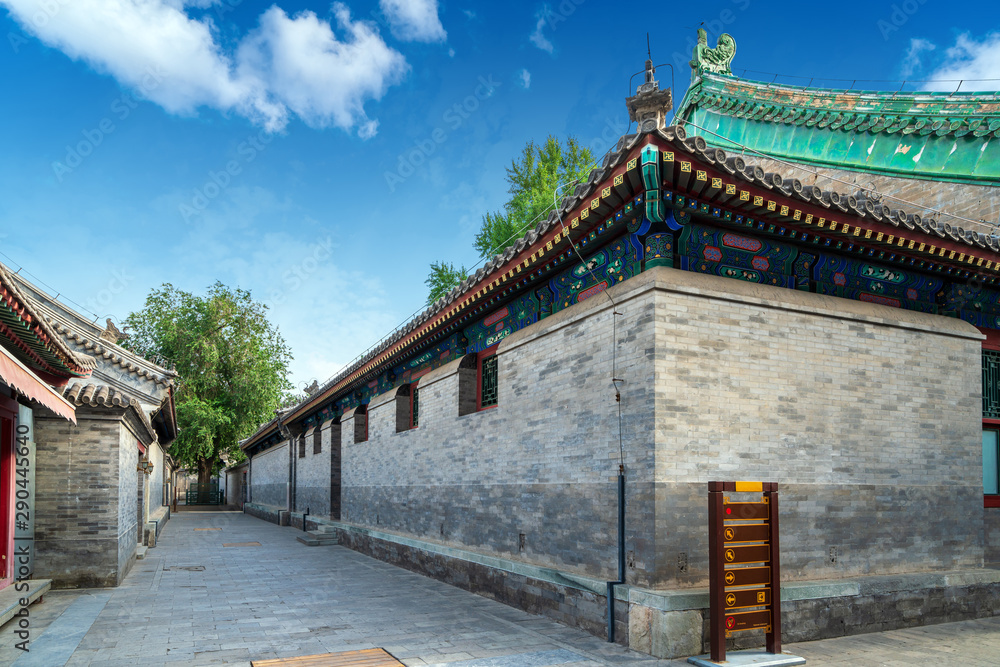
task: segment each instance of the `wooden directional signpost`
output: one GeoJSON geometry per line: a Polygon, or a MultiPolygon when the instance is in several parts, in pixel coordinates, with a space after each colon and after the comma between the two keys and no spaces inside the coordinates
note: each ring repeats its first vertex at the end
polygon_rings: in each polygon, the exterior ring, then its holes
{"type": "Polygon", "coordinates": [[[775,654],[781,654],[780,580],[777,484],[768,482],[709,482],[709,514],[711,653],[712,662],[721,662],[726,660],[726,639],[736,632],[758,629],[766,630],[766,651],[775,654]],[[762,494],[758,502],[733,502],[726,493],[758,492],[762,494]]]}

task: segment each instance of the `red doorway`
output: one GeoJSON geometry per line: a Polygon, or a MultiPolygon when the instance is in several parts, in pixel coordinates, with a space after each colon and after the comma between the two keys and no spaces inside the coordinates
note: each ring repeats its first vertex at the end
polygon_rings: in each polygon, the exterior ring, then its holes
{"type": "Polygon", "coordinates": [[[13,583],[15,566],[13,545],[14,541],[15,499],[15,465],[14,430],[18,404],[10,398],[0,396],[0,590],[13,583]]]}

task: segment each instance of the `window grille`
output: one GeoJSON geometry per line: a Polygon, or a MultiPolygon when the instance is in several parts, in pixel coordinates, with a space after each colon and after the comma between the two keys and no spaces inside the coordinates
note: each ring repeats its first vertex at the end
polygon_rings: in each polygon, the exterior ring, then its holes
{"type": "Polygon", "coordinates": [[[1000,351],[983,350],[982,354],[983,402],[983,417],[990,419],[1000,419],[1000,351]]]}
{"type": "Polygon", "coordinates": [[[411,391],[412,401],[411,408],[412,428],[417,428],[419,425],[419,388],[414,386],[411,391]]]}
{"type": "Polygon", "coordinates": [[[480,407],[484,408],[496,406],[498,402],[498,356],[494,355],[481,359],[481,380],[480,407]]]}

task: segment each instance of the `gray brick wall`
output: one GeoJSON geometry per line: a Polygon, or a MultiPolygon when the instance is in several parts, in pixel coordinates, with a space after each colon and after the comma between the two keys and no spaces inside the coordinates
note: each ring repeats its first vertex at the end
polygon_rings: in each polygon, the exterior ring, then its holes
{"type": "Polygon", "coordinates": [[[319,433],[321,445],[321,453],[314,453],[314,439],[317,435],[315,429],[310,429],[305,435],[305,457],[296,457],[296,502],[295,511],[302,512],[308,508],[312,515],[329,516],[330,498],[331,464],[328,429],[327,430],[327,443],[323,444],[323,432],[319,433]]]}
{"type": "Polygon", "coordinates": [[[1000,565],[1000,508],[985,508],[984,513],[985,543],[985,553],[984,560],[989,563],[995,566],[1000,565]]]}
{"type": "MultiPolygon", "coordinates": [[[[618,304],[616,377],[622,378],[622,438],[628,481],[627,544],[630,559],[629,582],[647,586],[692,586],[706,584],[705,482],[715,479],[764,479],[782,484],[783,568],[789,580],[981,566],[984,558],[980,476],[980,337],[969,325],[952,319],[662,268],[614,288],[618,304]]],[[[373,408],[369,443],[344,442],[344,520],[599,577],[611,576],[615,567],[615,478],[618,454],[618,414],[612,386],[613,321],[606,295],[568,309],[508,337],[499,348],[500,398],[498,408],[459,417],[458,361],[422,378],[420,428],[396,434],[393,410],[373,408]]]]}
{"type": "MultiPolygon", "coordinates": [[[[407,533],[579,573],[607,577],[615,570],[615,539],[618,414],[612,384],[612,314],[605,296],[564,311],[507,338],[499,349],[499,407],[459,417],[459,361],[425,375],[420,382],[421,417],[418,429],[395,433],[392,409],[370,408],[370,441],[363,443],[343,442],[345,520],[407,533]]],[[[628,465],[636,470],[635,488],[651,479],[653,392],[647,381],[653,374],[653,293],[629,289],[619,305],[636,344],[620,345],[617,373],[628,380],[624,440],[628,465]]],[[[655,511],[646,497],[635,495],[633,508],[648,515],[655,511]]],[[[632,541],[632,550],[653,549],[652,543],[632,541]]]]}
{"type": "Polygon", "coordinates": [[[257,504],[287,508],[287,484],[289,480],[289,445],[287,441],[253,457],[252,468],[252,501],[257,504]]]}
{"type": "Polygon", "coordinates": [[[667,568],[657,565],[657,580],[673,585],[692,585],[706,582],[705,554],[704,483],[712,479],[764,479],[782,484],[783,573],[788,580],[981,566],[983,557],[980,468],[981,413],[980,336],[972,327],[958,320],[665,269],[663,274],[675,282],[657,303],[657,373],[656,474],[666,501],[657,517],[656,541],[667,568]],[[687,572],[669,571],[681,552],[688,554],[687,572]]]}
{"type": "Polygon", "coordinates": [[[134,439],[116,416],[77,407],[78,426],[36,410],[35,416],[37,452],[36,471],[36,547],[35,577],[53,579],[56,587],[105,587],[119,584],[134,561],[138,538],[136,496],[138,454],[134,439]],[[122,443],[128,438],[131,446],[123,448],[122,443]]]}
{"type": "Polygon", "coordinates": [[[119,584],[135,562],[137,546],[141,536],[142,525],[137,507],[137,490],[139,482],[146,484],[145,475],[137,470],[139,458],[138,443],[136,436],[124,425],[119,431],[118,453],[119,467],[118,481],[120,502],[118,508],[118,582],[119,584]]]}

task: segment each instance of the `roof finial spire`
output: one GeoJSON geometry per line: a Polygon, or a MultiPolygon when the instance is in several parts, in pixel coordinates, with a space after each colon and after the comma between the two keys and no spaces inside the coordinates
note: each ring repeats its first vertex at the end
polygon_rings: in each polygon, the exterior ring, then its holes
{"type": "Polygon", "coordinates": [[[661,91],[655,77],[656,69],[653,65],[649,43],[649,37],[647,32],[647,53],[649,57],[645,64],[645,80],[637,89],[636,95],[626,99],[630,120],[639,124],[639,132],[650,132],[665,126],[665,121],[668,114],[672,109],[672,97],[670,89],[661,91]]]}

